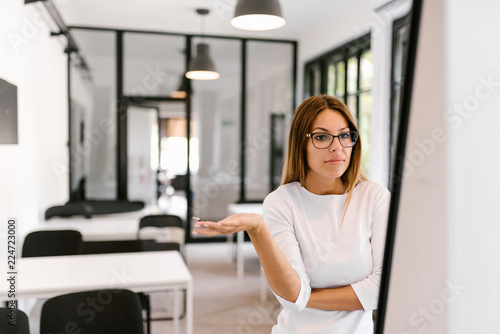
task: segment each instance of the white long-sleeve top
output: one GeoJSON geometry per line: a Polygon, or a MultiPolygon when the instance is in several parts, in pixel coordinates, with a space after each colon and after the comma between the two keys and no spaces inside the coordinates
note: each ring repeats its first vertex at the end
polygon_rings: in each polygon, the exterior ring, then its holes
{"type": "Polygon", "coordinates": [[[284,308],[280,313],[272,332],[276,334],[306,333],[365,334],[373,332],[372,310],[377,309],[390,196],[389,190],[374,182],[366,181],[358,184],[353,191],[351,200],[342,225],[341,225],[347,194],[339,195],[318,195],[310,192],[297,182],[290,183],[282,186],[267,196],[263,205],[263,219],[267,223],[278,246],[300,277],[301,287],[297,300],[293,303],[275,295],[284,308]],[[342,287],[350,284],[364,309],[357,311],[329,311],[306,308],[311,292],[311,288],[329,288],[342,287]]]}

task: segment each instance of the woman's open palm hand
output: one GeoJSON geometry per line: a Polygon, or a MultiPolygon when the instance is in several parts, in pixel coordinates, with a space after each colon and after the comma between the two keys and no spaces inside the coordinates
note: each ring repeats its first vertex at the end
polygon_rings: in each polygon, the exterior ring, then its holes
{"type": "Polygon", "coordinates": [[[198,221],[195,225],[195,227],[203,227],[200,229],[196,229],[192,232],[195,234],[207,236],[211,236],[224,235],[236,233],[240,231],[244,231],[251,233],[260,228],[263,221],[261,216],[257,214],[245,213],[238,214],[232,215],[224,219],[217,222],[205,221],[198,221]]]}

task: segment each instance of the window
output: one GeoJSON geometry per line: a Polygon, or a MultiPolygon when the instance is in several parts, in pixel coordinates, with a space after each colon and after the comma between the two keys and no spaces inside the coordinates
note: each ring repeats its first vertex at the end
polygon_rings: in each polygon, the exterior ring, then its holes
{"type": "MultiPolygon", "coordinates": [[[[184,118],[162,118],[161,123],[162,126],[160,147],[161,145],[160,165],[161,169],[167,171],[171,176],[178,175],[183,175],[187,173],[187,152],[186,119],[184,118]]],[[[190,144],[190,169],[192,174],[197,174],[199,166],[198,137],[191,137],[190,144]]]]}
{"type": "Polygon", "coordinates": [[[305,89],[304,94],[305,98],[315,95],[324,93],[336,97],[347,105],[352,114],[356,116],[361,137],[363,141],[362,166],[365,173],[369,174],[371,131],[372,97],[371,91],[373,79],[373,57],[370,48],[370,34],[367,35],[348,43],[317,58],[309,62],[305,66],[305,89]]]}
{"type": "MultiPolygon", "coordinates": [[[[406,58],[408,46],[410,21],[409,20],[409,15],[406,16],[394,21],[393,26],[392,51],[391,87],[391,95],[390,114],[391,116],[389,156],[391,169],[392,169],[392,162],[394,154],[398,131],[400,102],[401,102],[404,82],[404,77],[406,65],[406,58]]],[[[389,173],[389,177],[391,177],[392,173],[390,169],[389,173]]]]}

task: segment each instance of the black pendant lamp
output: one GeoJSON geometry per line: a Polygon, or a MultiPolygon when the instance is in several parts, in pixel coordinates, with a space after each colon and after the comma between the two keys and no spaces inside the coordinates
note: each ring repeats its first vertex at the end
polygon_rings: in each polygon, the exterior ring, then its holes
{"type": "Polygon", "coordinates": [[[260,31],[276,29],[284,26],[286,22],[282,15],[281,7],[279,1],[280,0],[238,0],[235,10],[234,18],[230,21],[234,27],[245,30],[260,31]]]}
{"type": "MultiPolygon", "coordinates": [[[[216,71],[215,66],[209,54],[209,45],[205,43],[198,43],[196,47],[196,56],[190,62],[188,68],[188,72],[186,73],[186,77],[193,80],[211,80],[218,79],[221,75],[216,71]]],[[[209,9],[197,9],[197,13],[204,16],[209,13],[209,9]]],[[[203,34],[203,27],[202,29],[202,36],[203,34]]]]}
{"type": "Polygon", "coordinates": [[[171,93],[170,96],[173,98],[178,98],[182,99],[187,97],[187,90],[186,79],[184,75],[181,75],[179,83],[176,90],[171,93]]]}

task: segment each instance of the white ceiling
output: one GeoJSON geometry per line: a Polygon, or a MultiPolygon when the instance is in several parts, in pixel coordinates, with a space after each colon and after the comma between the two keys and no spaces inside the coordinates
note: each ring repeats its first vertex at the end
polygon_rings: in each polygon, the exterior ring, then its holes
{"type": "Polygon", "coordinates": [[[248,37],[291,39],[296,39],[305,31],[325,21],[334,19],[345,10],[357,2],[371,0],[281,0],[282,11],[287,23],[284,27],[276,30],[260,32],[250,32],[237,29],[230,25],[230,21],[233,15],[236,0],[77,0],[53,0],[67,25],[78,25],[130,29],[200,34],[201,30],[201,18],[196,12],[196,8],[206,8],[211,10],[205,21],[205,34],[248,37]]]}
{"type": "MultiPolygon", "coordinates": [[[[200,34],[202,18],[196,12],[197,7],[210,9],[210,14],[205,17],[205,34],[212,35],[298,40],[302,34],[328,20],[334,20],[353,5],[374,0],[280,0],[284,17],[288,23],[282,28],[270,31],[256,32],[243,31],[232,27],[230,23],[237,0],[53,0],[67,26],[83,26],[167,32],[176,32],[186,34],[200,34]]],[[[128,70],[125,80],[132,86],[142,80],[146,74],[145,70],[146,66],[161,66],[166,78],[173,78],[171,82],[167,80],[173,90],[178,84],[178,79],[184,67],[184,57],[183,53],[185,41],[183,37],[159,35],[127,34],[125,42],[125,59],[128,70]]],[[[103,67],[114,68],[112,60],[115,53],[114,47],[115,35],[111,33],[84,31],[72,31],[76,41],[95,78],[103,75],[102,81],[109,77],[103,67]]],[[[209,39],[212,57],[217,60],[215,66],[229,79],[232,69],[239,75],[238,63],[231,65],[234,59],[239,59],[240,44],[233,40],[219,40],[209,39]]],[[[287,57],[274,62],[285,66],[291,66],[287,57]]],[[[262,56],[266,56],[264,63],[270,63],[269,52],[264,52],[261,46],[262,56]]],[[[227,84],[224,80],[217,80],[212,86],[227,84]]],[[[278,58],[284,53],[275,51],[278,58]]],[[[258,59],[258,53],[251,59],[258,59]]],[[[273,65],[276,71],[280,66],[273,65]]]]}

